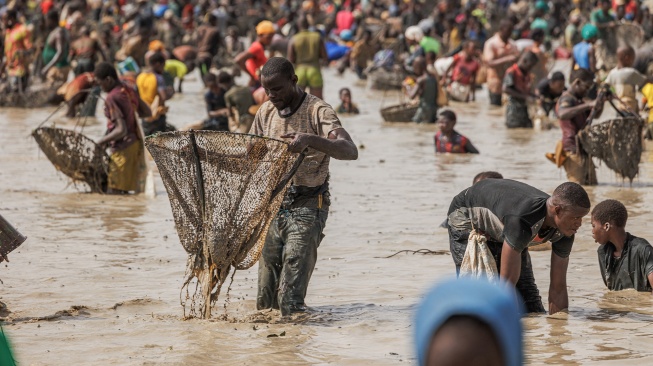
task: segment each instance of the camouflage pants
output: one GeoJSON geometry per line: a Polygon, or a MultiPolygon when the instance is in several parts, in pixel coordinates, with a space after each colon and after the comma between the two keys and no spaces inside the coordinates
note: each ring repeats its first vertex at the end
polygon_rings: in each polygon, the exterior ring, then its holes
{"type": "Polygon", "coordinates": [[[317,208],[300,207],[287,210],[281,210],[270,226],[259,263],[258,280],[257,310],[272,308],[281,310],[282,315],[288,315],[294,312],[300,312],[305,310],[305,304],[304,299],[306,295],[309,281],[317,259],[317,250],[324,235],[322,234],[328,215],[328,208],[317,208]]]}

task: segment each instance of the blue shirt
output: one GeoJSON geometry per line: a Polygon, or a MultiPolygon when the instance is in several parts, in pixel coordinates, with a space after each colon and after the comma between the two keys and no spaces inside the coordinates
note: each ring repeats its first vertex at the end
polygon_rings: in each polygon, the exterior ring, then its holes
{"type": "Polygon", "coordinates": [[[583,68],[591,71],[590,64],[589,52],[591,48],[591,44],[585,41],[583,41],[573,46],[573,56],[575,61],[579,68],[583,68]]]}

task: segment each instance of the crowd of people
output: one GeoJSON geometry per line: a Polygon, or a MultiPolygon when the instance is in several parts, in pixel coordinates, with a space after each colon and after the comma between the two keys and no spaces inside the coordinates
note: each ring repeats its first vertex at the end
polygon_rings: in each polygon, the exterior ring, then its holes
{"type": "MultiPolygon", "coordinates": [[[[558,122],[562,137],[558,147],[548,158],[566,171],[569,182],[559,186],[551,196],[533,187],[489,173],[453,199],[447,218],[453,260],[458,272],[473,231],[483,234],[502,278],[517,287],[527,312],[545,312],[533,275],[528,246],[552,242],[549,312],[554,313],[568,308],[566,274],[575,234],[592,206],[582,185],[597,184],[594,163],[579,148],[576,135],[601,114],[608,101],[623,116],[637,117],[653,103],[653,47],[618,46],[611,60],[611,43],[617,29],[629,27],[643,41],[653,36],[653,19],[648,8],[636,0],[599,0],[595,2],[552,0],[443,0],[439,1],[395,0],[216,1],[202,0],[47,0],[32,2],[13,0],[3,7],[2,94],[27,94],[40,87],[56,90],[55,100],[64,100],[68,106],[67,117],[75,117],[100,89],[106,94],[104,109],[108,131],[97,143],[112,150],[107,193],[137,193],[144,160],[144,137],[178,129],[229,131],[287,139],[290,151],[307,153],[279,213],[269,230],[260,263],[257,308],[279,308],[284,315],[307,310],[304,300],[329,210],[329,159],[350,160],[358,158],[357,148],[340,122],[339,115],[360,113],[349,87],[339,90],[340,105],[334,109],[323,101],[324,80],[322,68],[331,66],[354,80],[374,79],[383,72],[401,76],[403,92],[417,106],[412,122],[437,124],[438,130],[433,138],[436,153],[480,153],[468,138],[454,129],[457,121],[456,109],[467,103],[482,103],[477,96],[484,85],[490,106],[504,107],[506,128],[533,128],[535,119],[549,118],[558,122]],[[168,119],[169,100],[183,91],[183,80],[190,72],[198,73],[205,88],[206,119],[184,127],[168,119]],[[553,72],[557,60],[570,60],[566,67],[553,72]]],[[[631,288],[650,292],[653,281],[653,246],[625,231],[627,212],[623,204],[610,199],[595,206],[591,213],[592,233],[597,243],[602,276],[609,290],[631,288]]],[[[436,330],[464,333],[464,328],[447,327],[455,311],[437,320],[438,324],[419,334],[435,341],[436,330]]],[[[420,361],[431,359],[428,341],[418,340],[420,361]]],[[[503,359],[521,360],[503,349],[503,359]]],[[[479,325],[457,319],[458,323],[479,329],[479,325]]]]}

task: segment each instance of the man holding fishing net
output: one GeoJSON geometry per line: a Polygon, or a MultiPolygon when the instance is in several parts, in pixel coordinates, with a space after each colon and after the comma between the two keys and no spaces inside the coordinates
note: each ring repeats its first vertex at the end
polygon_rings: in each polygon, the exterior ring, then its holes
{"type": "Polygon", "coordinates": [[[137,123],[136,112],[142,117],[149,117],[151,112],[148,106],[141,100],[136,91],[120,82],[116,71],[112,64],[102,62],[95,68],[94,76],[96,81],[107,95],[105,103],[105,115],[107,119],[107,133],[96,143],[102,147],[109,146],[112,152],[109,165],[107,193],[122,194],[130,192],[138,192],[142,171],[145,167],[143,137],[137,123]]]}
{"type": "Polygon", "coordinates": [[[297,77],[291,63],[284,58],[274,57],[267,61],[261,72],[261,83],[269,99],[257,112],[250,133],[273,138],[290,139],[288,149],[292,152],[305,154],[304,161],[293,178],[280,210],[268,232],[259,265],[257,309],[279,308],[283,316],[306,310],[304,301],[309,281],[317,259],[317,249],[323,237],[322,233],[327,219],[330,202],[328,189],[329,161],[331,157],[340,160],[355,160],[358,156],[357,148],[341,124],[335,111],[322,100],[305,92],[297,86],[297,77]]]}
{"type": "Polygon", "coordinates": [[[486,179],[463,191],[454,198],[448,212],[450,247],[452,257],[459,272],[468,254],[465,252],[478,248],[480,242],[485,242],[490,262],[496,266],[501,277],[515,285],[523,298],[527,312],[540,313],[545,311],[535,281],[530,257],[528,251],[528,247],[548,242],[552,243],[549,297],[549,313],[552,314],[568,308],[568,296],[566,284],[566,274],[575,234],[582,224],[582,218],[589,213],[590,200],[582,186],[572,182],[563,183],[555,189],[552,196],[524,183],[503,179],[486,179]]]}

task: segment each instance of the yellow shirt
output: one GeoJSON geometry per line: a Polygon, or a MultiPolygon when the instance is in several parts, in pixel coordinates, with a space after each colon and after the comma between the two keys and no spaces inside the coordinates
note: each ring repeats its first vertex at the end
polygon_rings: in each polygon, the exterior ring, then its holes
{"type": "Polygon", "coordinates": [[[648,123],[653,123],[653,84],[649,83],[647,83],[642,89],[641,91],[647,101],[647,104],[650,110],[649,109],[648,123]]]}
{"type": "Polygon", "coordinates": [[[175,78],[181,79],[188,73],[188,69],[186,65],[182,62],[178,60],[168,59],[165,63],[164,70],[168,73],[175,78]]]}
{"type": "Polygon", "coordinates": [[[150,72],[145,72],[138,75],[136,82],[140,97],[148,105],[152,105],[155,98],[158,94],[158,84],[157,79],[155,74],[150,72]]]}

